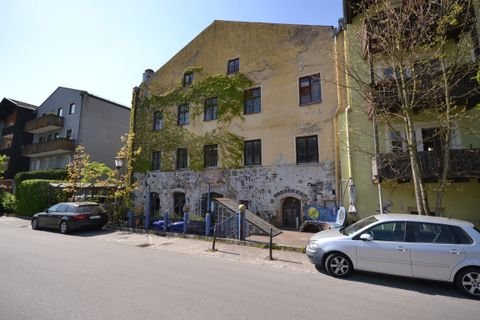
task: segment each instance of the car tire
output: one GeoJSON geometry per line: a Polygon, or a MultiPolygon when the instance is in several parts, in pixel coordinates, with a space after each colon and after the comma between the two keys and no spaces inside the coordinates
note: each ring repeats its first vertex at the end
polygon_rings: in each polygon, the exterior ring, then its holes
{"type": "Polygon", "coordinates": [[[455,278],[455,283],[458,289],[468,296],[476,299],[480,299],[480,268],[473,267],[469,267],[461,270],[458,272],[455,278]]]}
{"type": "Polygon", "coordinates": [[[69,228],[68,223],[66,220],[62,220],[64,221],[61,221],[59,225],[59,229],[60,233],[65,234],[67,234],[69,232],[69,228]]]}
{"type": "Polygon", "coordinates": [[[31,220],[31,226],[32,230],[37,230],[39,229],[38,224],[38,220],[39,219],[35,218],[31,220]]]}
{"type": "Polygon", "coordinates": [[[328,255],[325,261],[324,266],[325,271],[330,275],[334,277],[340,278],[347,277],[353,270],[353,266],[349,258],[345,255],[341,253],[336,252],[328,255]]]}

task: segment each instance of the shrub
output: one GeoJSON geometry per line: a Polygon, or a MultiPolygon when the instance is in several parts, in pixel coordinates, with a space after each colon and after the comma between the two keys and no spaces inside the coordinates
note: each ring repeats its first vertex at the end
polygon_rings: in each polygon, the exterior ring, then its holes
{"type": "MultiPolygon", "coordinates": [[[[51,169],[47,170],[42,170],[27,172],[21,172],[16,174],[14,178],[15,182],[15,186],[20,186],[23,181],[28,180],[34,179],[55,180],[66,180],[67,176],[66,169],[51,169]]],[[[18,196],[17,191],[16,194],[18,196]]]]}
{"type": "Polygon", "coordinates": [[[45,208],[49,206],[49,188],[50,180],[36,179],[22,181],[20,185],[17,185],[16,193],[17,197],[17,214],[25,216],[30,216],[45,209],[45,208]]]}
{"type": "Polygon", "coordinates": [[[0,207],[1,213],[14,213],[16,210],[16,198],[12,193],[6,192],[1,192],[0,197],[0,207]]]}

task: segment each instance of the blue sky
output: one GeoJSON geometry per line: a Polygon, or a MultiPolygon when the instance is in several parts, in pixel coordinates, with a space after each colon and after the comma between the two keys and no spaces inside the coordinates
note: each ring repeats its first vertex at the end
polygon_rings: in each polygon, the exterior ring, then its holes
{"type": "Polygon", "coordinates": [[[166,62],[214,20],[225,20],[324,25],[336,25],[342,14],[342,0],[75,0],[0,0],[0,99],[7,97],[38,105],[42,103],[59,85],[84,90],[130,107],[131,89],[140,83],[143,71],[148,68],[156,70],[166,62]]]}

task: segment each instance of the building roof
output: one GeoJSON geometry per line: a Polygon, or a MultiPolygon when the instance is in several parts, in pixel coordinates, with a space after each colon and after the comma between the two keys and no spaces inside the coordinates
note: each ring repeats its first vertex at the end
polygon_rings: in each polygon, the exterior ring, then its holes
{"type": "Polygon", "coordinates": [[[88,92],[89,91],[77,89],[66,87],[60,86],[52,92],[42,104],[50,98],[56,91],[61,90],[69,90],[78,92],[80,94],[87,95],[96,99],[102,100],[109,103],[117,106],[123,108],[130,110],[131,108],[129,107],[113,101],[99,96],[88,92]]]}
{"type": "Polygon", "coordinates": [[[39,107],[34,105],[20,101],[9,98],[4,98],[7,100],[13,103],[19,107],[32,110],[35,110],[39,107]]]}

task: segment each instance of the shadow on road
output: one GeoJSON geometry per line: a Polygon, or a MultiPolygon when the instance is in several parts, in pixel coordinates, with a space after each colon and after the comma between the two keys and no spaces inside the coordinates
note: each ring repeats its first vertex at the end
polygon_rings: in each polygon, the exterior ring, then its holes
{"type": "Polygon", "coordinates": [[[81,237],[94,237],[96,236],[109,234],[115,232],[115,230],[109,229],[102,229],[100,230],[87,230],[73,231],[67,235],[81,237]]]}
{"type": "MultiPolygon", "coordinates": [[[[381,286],[406,290],[413,291],[427,295],[452,297],[457,298],[470,299],[470,298],[462,294],[455,288],[454,284],[446,282],[432,281],[421,279],[388,275],[366,272],[355,271],[352,275],[347,278],[337,280],[342,281],[351,281],[370,284],[377,286],[381,286]]],[[[327,274],[322,268],[316,268],[320,273],[327,274]]]]}

